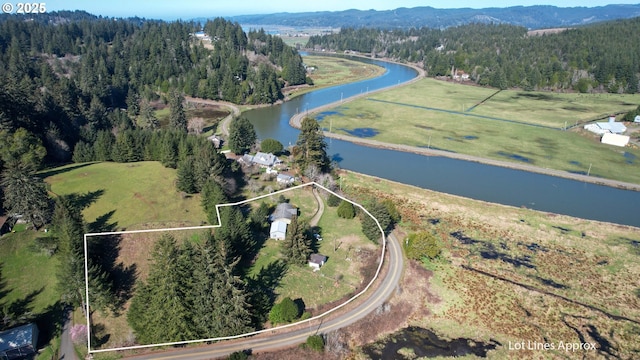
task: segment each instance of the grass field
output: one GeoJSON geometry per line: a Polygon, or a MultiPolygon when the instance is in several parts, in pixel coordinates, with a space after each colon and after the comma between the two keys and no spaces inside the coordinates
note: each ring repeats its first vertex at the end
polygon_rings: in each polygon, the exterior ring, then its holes
{"type": "Polygon", "coordinates": [[[284,95],[294,96],[298,96],[310,91],[316,90],[322,88],[363,80],[378,76],[384,73],[385,69],[375,65],[367,64],[342,58],[313,55],[315,56],[306,56],[302,59],[307,66],[312,66],[317,69],[308,75],[314,81],[314,86],[302,88],[284,95]]]}
{"type": "Polygon", "coordinates": [[[586,174],[591,164],[591,175],[640,184],[640,150],[632,147],[622,148],[600,144],[597,137],[577,128],[567,131],[556,130],[582,122],[633,109],[640,105],[640,95],[580,94],[563,94],[513,91],[509,90],[496,93],[496,90],[450,83],[431,79],[423,79],[417,83],[372,95],[346,104],[330,111],[337,112],[322,117],[321,126],[336,133],[358,136],[371,135],[374,140],[390,143],[445,150],[481,157],[529,164],[541,167],[586,174]]]}
{"type": "MultiPolygon", "coordinates": [[[[395,300],[400,308],[413,307],[415,314],[426,308],[426,315],[410,315],[408,324],[432,329],[443,339],[469,338],[485,343],[495,340],[503,344],[489,353],[489,358],[503,359],[540,358],[563,358],[565,352],[508,351],[508,343],[526,341],[550,342],[558,346],[559,342],[594,342],[600,351],[579,351],[568,356],[588,359],[606,357],[635,358],[640,351],[640,266],[640,229],[488,203],[430,191],[350,173],[344,173],[347,192],[359,196],[372,196],[393,199],[403,217],[401,231],[408,232],[423,230],[433,232],[444,246],[444,259],[427,265],[433,271],[425,291],[405,291],[395,300]]],[[[411,280],[419,274],[408,272],[401,287],[406,289],[411,280]]]]}
{"type": "Polygon", "coordinates": [[[85,195],[86,201],[90,204],[83,212],[86,222],[99,222],[112,228],[132,230],[149,224],[159,227],[168,222],[179,222],[187,226],[198,225],[205,221],[206,217],[201,207],[199,195],[188,196],[183,198],[175,188],[176,170],[165,168],[158,162],[142,162],[123,164],[106,162],[90,164],[77,164],[51,170],[42,174],[50,187],[51,192],[58,195],[73,194],[85,195]]]}

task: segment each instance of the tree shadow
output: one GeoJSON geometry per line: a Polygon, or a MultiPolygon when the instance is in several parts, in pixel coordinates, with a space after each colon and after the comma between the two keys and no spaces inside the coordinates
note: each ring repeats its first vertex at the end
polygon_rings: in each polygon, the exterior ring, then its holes
{"type": "Polygon", "coordinates": [[[279,259],[260,269],[259,273],[253,277],[247,277],[247,287],[250,293],[249,300],[252,306],[253,319],[254,327],[261,328],[263,324],[267,319],[269,312],[273,306],[277,295],[275,291],[288,270],[288,266],[286,262],[279,259]]]}
{"type": "Polygon", "coordinates": [[[81,168],[92,165],[96,162],[91,162],[89,163],[84,163],[66,167],[64,168],[59,168],[46,171],[41,171],[43,172],[38,173],[38,176],[44,178],[57,175],[81,168]]]}
{"type": "Polygon", "coordinates": [[[111,232],[116,231],[118,223],[117,222],[109,223],[110,219],[112,218],[116,211],[117,210],[113,210],[96,218],[94,222],[88,224],[88,230],[90,233],[111,232]]]}
{"type": "Polygon", "coordinates": [[[39,331],[39,339],[38,337],[39,346],[44,346],[50,343],[54,338],[59,336],[62,332],[63,325],[67,310],[61,301],[57,301],[57,302],[49,306],[41,313],[34,318],[39,331]]]}
{"type": "Polygon", "coordinates": [[[298,298],[292,301],[297,305],[298,311],[297,317],[299,318],[303,314],[306,309],[306,305],[303,299],[302,298],[298,298]]]}
{"type": "Polygon", "coordinates": [[[71,202],[75,208],[81,211],[85,209],[94,203],[105,193],[105,189],[100,189],[95,191],[90,191],[84,194],[78,194],[76,193],[65,195],[71,202]]]}
{"type": "Polygon", "coordinates": [[[88,241],[89,253],[91,262],[99,265],[101,269],[107,273],[109,279],[113,285],[112,292],[115,297],[115,301],[111,309],[115,315],[119,315],[120,311],[126,302],[131,298],[137,277],[137,266],[133,264],[129,266],[125,266],[122,262],[118,262],[120,254],[122,238],[121,235],[110,235],[108,236],[93,237],[88,241]]]}

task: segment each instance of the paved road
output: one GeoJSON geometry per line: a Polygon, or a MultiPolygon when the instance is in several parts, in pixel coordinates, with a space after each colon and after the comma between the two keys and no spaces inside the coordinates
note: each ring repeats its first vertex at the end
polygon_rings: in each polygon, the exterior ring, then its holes
{"type": "Polygon", "coordinates": [[[77,358],[71,338],[70,332],[71,324],[71,311],[65,311],[63,317],[64,315],[63,324],[63,329],[61,335],[61,343],[58,355],[58,359],[71,360],[77,360],[77,358]]]}
{"type": "Polygon", "coordinates": [[[364,295],[367,299],[363,301],[359,299],[359,304],[352,309],[341,315],[325,319],[319,319],[302,323],[302,328],[278,331],[240,340],[222,342],[212,345],[195,348],[187,348],[147,354],[128,358],[138,360],[149,360],[156,359],[161,360],[178,359],[201,360],[211,359],[226,356],[237,351],[250,350],[255,353],[283,348],[305,342],[308,336],[321,333],[325,333],[345,327],[352,324],[365,317],[389,299],[393,294],[399,282],[403,268],[403,261],[402,252],[398,241],[394,235],[390,235],[387,242],[389,269],[380,286],[364,295]]]}

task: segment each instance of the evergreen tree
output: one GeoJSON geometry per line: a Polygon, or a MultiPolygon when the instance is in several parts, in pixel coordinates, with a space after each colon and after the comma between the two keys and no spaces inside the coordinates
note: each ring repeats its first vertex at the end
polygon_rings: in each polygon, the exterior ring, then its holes
{"type": "Polygon", "coordinates": [[[228,143],[230,150],[237,154],[243,154],[249,151],[254,144],[257,138],[255,130],[253,126],[246,117],[242,117],[232,120],[229,131],[229,139],[228,143]]]}
{"type": "Polygon", "coordinates": [[[307,235],[307,230],[305,224],[298,221],[298,217],[294,217],[288,227],[286,235],[282,245],[283,247],[283,253],[288,262],[299,265],[304,265],[307,261],[309,256],[312,252],[311,245],[311,241],[307,235]]]}
{"type": "Polygon", "coordinates": [[[290,323],[298,318],[300,314],[300,310],[294,301],[290,297],[286,297],[278,303],[274,305],[269,313],[269,321],[274,325],[286,323],[290,323]]]}
{"type": "Polygon", "coordinates": [[[217,182],[212,179],[210,179],[205,182],[201,192],[202,201],[202,205],[207,217],[209,224],[219,224],[219,221],[216,209],[216,205],[220,204],[227,203],[227,198],[221,186],[217,182]]]}
{"type": "Polygon", "coordinates": [[[283,144],[277,140],[269,138],[262,140],[260,144],[261,151],[267,153],[280,154],[284,149],[283,144]]]}
{"type": "Polygon", "coordinates": [[[143,344],[189,340],[193,338],[194,332],[189,320],[189,311],[186,301],[186,295],[185,276],[178,271],[179,251],[174,238],[168,234],[163,234],[155,245],[151,257],[148,280],[137,288],[133,297],[127,320],[134,331],[138,341],[143,344]]]}
{"type": "Polygon", "coordinates": [[[363,232],[372,242],[378,243],[382,235],[378,226],[374,218],[377,220],[385,233],[389,230],[393,223],[390,215],[385,205],[374,200],[365,208],[372,214],[373,218],[364,212],[361,213],[361,223],[363,232]]]}
{"type": "Polygon", "coordinates": [[[312,118],[306,117],[302,120],[301,127],[301,131],[298,137],[294,157],[297,164],[303,172],[309,166],[314,165],[324,173],[328,170],[330,161],[326,153],[327,144],[324,140],[324,136],[317,121],[312,118]]]}
{"type": "Polygon", "coordinates": [[[188,123],[185,111],[183,105],[184,100],[184,96],[179,91],[175,90],[170,93],[169,102],[170,111],[169,120],[169,126],[171,129],[186,133],[188,123]]]}
{"type": "Polygon", "coordinates": [[[4,196],[3,205],[10,214],[19,214],[23,216],[25,220],[31,223],[34,227],[39,228],[49,222],[51,215],[51,205],[46,186],[42,178],[36,176],[26,168],[14,168],[5,170],[2,174],[2,192],[4,196]]]}
{"type": "Polygon", "coordinates": [[[75,307],[82,305],[84,310],[85,297],[84,254],[84,225],[80,210],[75,207],[69,198],[65,197],[61,197],[57,199],[53,215],[53,225],[54,231],[58,238],[58,251],[60,259],[57,274],[58,286],[61,292],[63,301],[75,307]]]}
{"type": "Polygon", "coordinates": [[[349,201],[342,200],[339,205],[337,210],[337,214],[340,218],[349,219],[353,219],[355,216],[355,209],[352,203],[348,202],[349,201]]]}
{"type": "Polygon", "coordinates": [[[142,126],[143,128],[151,130],[155,130],[159,128],[160,124],[155,114],[155,111],[148,101],[143,101],[140,105],[140,111],[142,126]]]}
{"type": "Polygon", "coordinates": [[[178,190],[184,192],[188,194],[192,194],[196,193],[196,184],[194,176],[194,172],[193,157],[189,157],[179,163],[177,169],[177,179],[176,186],[178,190]]]}

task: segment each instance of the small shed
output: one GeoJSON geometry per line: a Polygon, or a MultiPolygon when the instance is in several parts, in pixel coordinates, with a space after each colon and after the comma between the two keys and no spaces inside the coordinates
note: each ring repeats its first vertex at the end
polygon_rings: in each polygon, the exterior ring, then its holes
{"type": "Polygon", "coordinates": [[[288,224],[286,222],[278,220],[279,221],[276,221],[272,222],[270,229],[270,238],[277,240],[284,240],[286,236],[286,232],[288,224]]]}
{"type": "Polygon", "coordinates": [[[629,143],[630,137],[625,135],[614,134],[608,133],[604,133],[601,139],[601,143],[606,144],[624,147],[629,143]]]}
{"type": "Polygon", "coordinates": [[[640,123],[640,115],[636,115],[634,119],[634,123],[640,123]]]}
{"type": "Polygon", "coordinates": [[[216,149],[218,149],[222,147],[224,141],[223,140],[220,136],[214,134],[208,137],[207,136],[207,140],[211,141],[216,149]]]}
{"type": "Polygon", "coordinates": [[[327,261],[327,257],[321,254],[316,253],[310,255],[309,264],[309,266],[313,268],[315,272],[316,271],[319,270],[325,263],[327,261]]]}
{"type": "Polygon", "coordinates": [[[0,359],[22,359],[32,356],[37,353],[37,345],[39,332],[37,326],[33,323],[9,329],[0,333],[0,359]]]}

